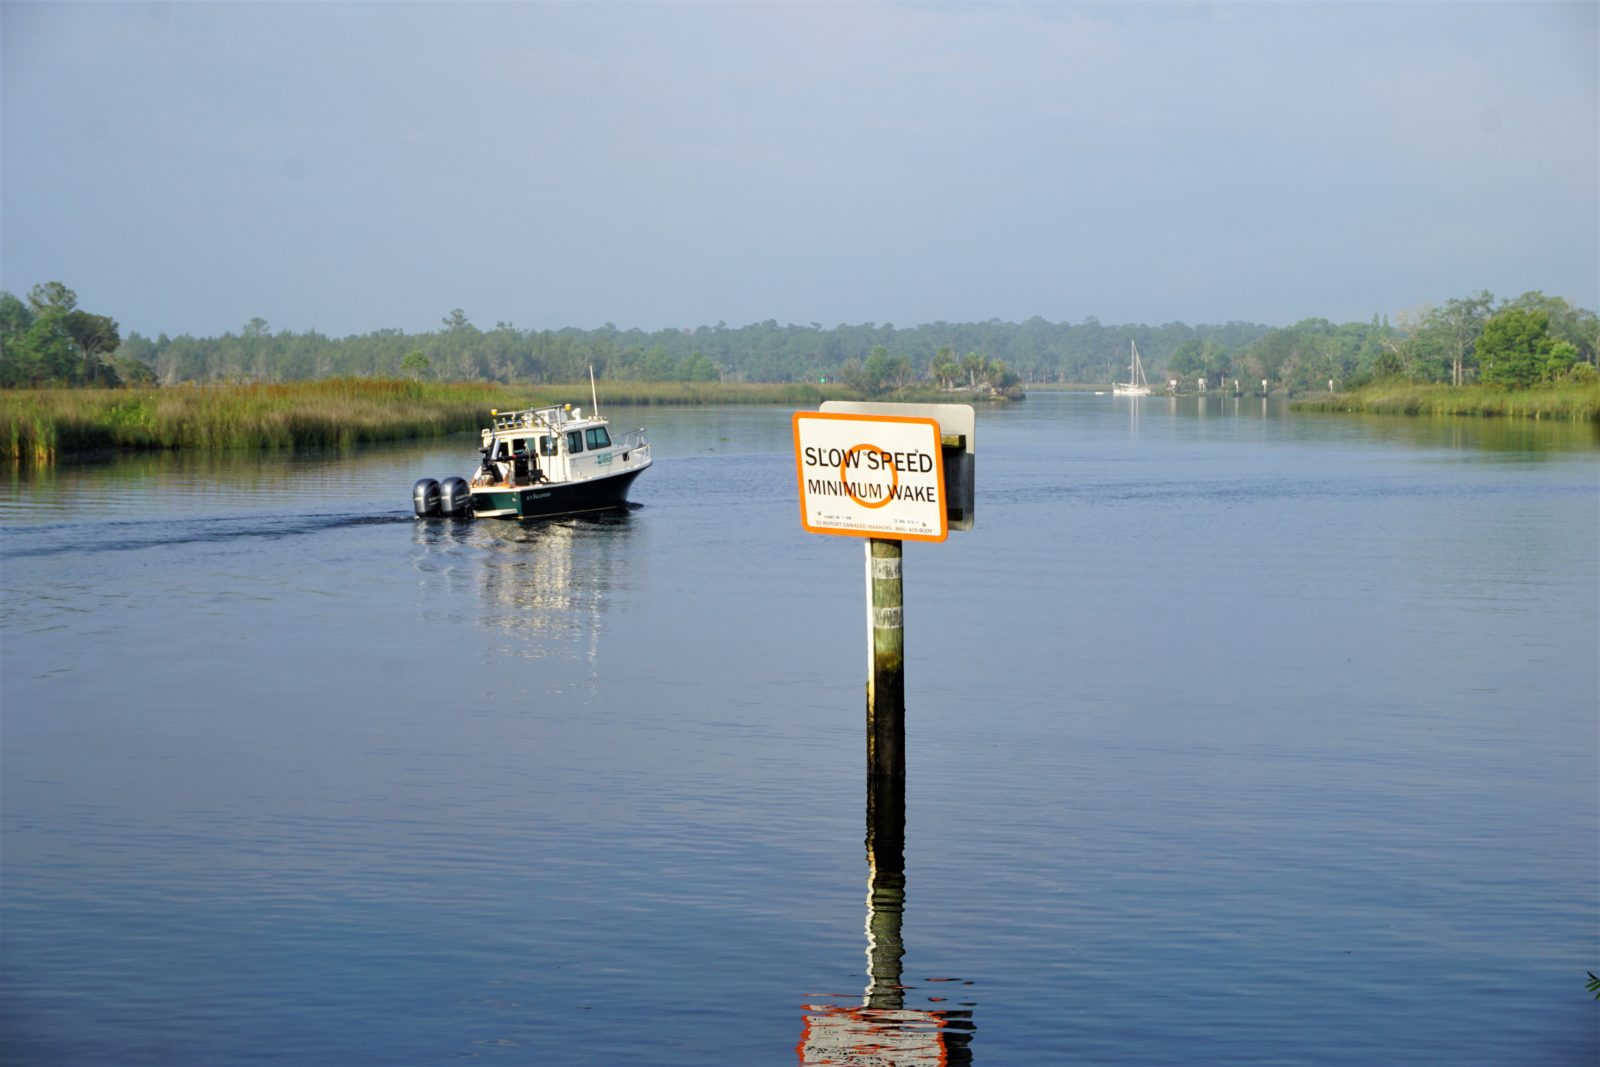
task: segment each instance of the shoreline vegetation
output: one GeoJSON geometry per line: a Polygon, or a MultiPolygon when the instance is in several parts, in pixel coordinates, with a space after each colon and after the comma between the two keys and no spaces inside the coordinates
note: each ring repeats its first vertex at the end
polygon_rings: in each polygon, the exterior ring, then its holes
{"type": "Polygon", "coordinates": [[[607,405],[783,404],[809,408],[826,399],[999,403],[1022,399],[1026,389],[1103,392],[1135,371],[1125,360],[1138,354],[1172,393],[1288,396],[1295,411],[1497,416],[1600,422],[1600,314],[1536,290],[1503,301],[1485,291],[1397,317],[1339,324],[1316,317],[1280,329],[1238,321],[1219,326],[1052,323],[1036,316],[1024,322],[934,323],[913,327],[759,323],[659,329],[520,329],[505,321],[480,330],[456,307],[428,334],[389,329],[337,339],[313,332],[274,331],[259,317],[218,338],[123,335],[116,319],[78,307],[76,293],[59,280],[35,284],[24,300],[0,290],[0,463],[49,465],[61,458],[153,450],[326,448],[469,432],[484,425],[489,409],[583,402],[598,377],[607,405]]]}
{"type": "MultiPolygon", "coordinates": [[[[420,382],[415,380],[342,378],[290,383],[205,385],[104,389],[60,388],[0,390],[0,460],[46,467],[62,459],[128,452],[171,450],[282,450],[330,448],[449,435],[481,429],[490,410],[588,401],[589,383],[524,385],[420,382]]],[[[1501,417],[1600,422],[1600,381],[1544,383],[1521,389],[1506,386],[1380,383],[1347,392],[1290,400],[1292,410],[1309,412],[1501,417]]],[[[815,383],[619,382],[607,381],[601,408],[657,405],[767,404],[813,407],[826,400],[859,396],[843,383],[815,383]]],[[[1007,398],[922,388],[901,391],[881,399],[903,402],[1005,402],[1007,398]]]]}
{"type": "Polygon", "coordinates": [[[702,386],[717,383],[841,383],[865,397],[966,387],[1008,394],[1024,389],[1127,380],[1135,348],[1153,379],[1180,392],[1246,391],[1308,398],[1385,382],[1484,384],[1523,389],[1539,382],[1579,381],[1600,374],[1600,314],[1535,289],[1508,300],[1484,292],[1361,323],[1309,318],[1283,328],[1237,321],[1214,325],[1060,322],[1035,316],[1023,322],[936,322],[901,328],[890,323],[779,325],[774,319],[732,328],[724,322],[696,327],[527,329],[502,321],[484,330],[456,307],[427,333],[388,328],[337,338],[310,331],[274,330],[259,316],[217,337],[124,334],[114,318],[78,307],[76,293],[58,280],[35,285],[24,299],[0,290],[0,389],[304,382],[331,379],[404,379],[443,383],[578,382],[592,370],[600,381],[702,386]]]}
{"type": "Polygon", "coordinates": [[[1453,385],[1404,382],[1379,382],[1349,391],[1291,399],[1291,410],[1311,412],[1445,416],[1496,417],[1566,420],[1576,422],[1600,422],[1600,381],[1591,377],[1586,380],[1536,383],[1523,388],[1488,384],[1453,385]]]}
{"type": "MultiPolygon", "coordinates": [[[[64,458],[136,451],[327,448],[439,436],[474,431],[486,425],[491,408],[512,409],[561,403],[588,406],[589,383],[525,385],[420,382],[410,380],[345,378],[274,384],[181,385],[162,387],[101,389],[57,388],[0,390],[0,460],[46,466],[64,458]]],[[[729,404],[790,404],[802,406],[854,396],[843,384],[647,383],[607,382],[601,409],[613,406],[729,404]]]]}

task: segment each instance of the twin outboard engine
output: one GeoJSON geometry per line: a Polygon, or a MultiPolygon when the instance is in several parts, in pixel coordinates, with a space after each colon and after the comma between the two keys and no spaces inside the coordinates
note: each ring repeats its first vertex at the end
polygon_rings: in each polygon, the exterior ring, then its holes
{"type": "Polygon", "coordinates": [[[467,513],[470,503],[470,493],[467,481],[461,477],[454,476],[445,478],[440,484],[440,511],[447,516],[459,516],[467,513]]]}
{"type": "Polygon", "coordinates": [[[464,517],[470,513],[470,492],[467,480],[453,476],[440,481],[429,478],[418,479],[413,488],[413,504],[415,515],[420,518],[441,516],[452,517],[464,517]]]}
{"type": "Polygon", "coordinates": [[[430,478],[418,479],[413,488],[413,501],[415,516],[420,517],[438,516],[440,512],[441,495],[439,482],[430,478]]]}

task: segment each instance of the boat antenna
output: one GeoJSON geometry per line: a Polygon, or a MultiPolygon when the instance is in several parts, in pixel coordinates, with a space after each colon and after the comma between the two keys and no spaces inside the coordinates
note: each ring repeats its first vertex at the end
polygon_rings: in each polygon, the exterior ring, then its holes
{"type": "Polygon", "coordinates": [[[591,363],[588,368],[591,385],[591,390],[592,408],[595,417],[599,417],[598,403],[593,366],[591,363]]]}

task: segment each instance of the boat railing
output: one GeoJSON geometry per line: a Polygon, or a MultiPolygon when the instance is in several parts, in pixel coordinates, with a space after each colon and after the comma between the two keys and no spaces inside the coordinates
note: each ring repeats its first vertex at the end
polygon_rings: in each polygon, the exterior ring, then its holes
{"type": "Polygon", "coordinates": [[[532,428],[536,426],[554,427],[549,413],[561,411],[559,408],[531,408],[517,411],[492,413],[492,424],[495,431],[509,431],[532,428]]]}
{"type": "Polygon", "coordinates": [[[649,445],[643,428],[627,431],[612,439],[612,447],[621,449],[625,451],[644,450],[648,451],[649,445]]]}

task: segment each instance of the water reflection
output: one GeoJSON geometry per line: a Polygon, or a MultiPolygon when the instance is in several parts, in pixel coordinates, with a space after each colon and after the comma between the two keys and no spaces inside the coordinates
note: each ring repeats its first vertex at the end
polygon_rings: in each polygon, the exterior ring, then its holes
{"type": "Polygon", "coordinates": [[[1348,420],[1366,436],[1386,444],[1464,452],[1482,451],[1504,453],[1526,461],[1577,451],[1588,451],[1600,448],[1600,423],[1521,418],[1408,415],[1340,414],[1321,417],[1329,419],[1348,420]]]}
{"type": "Polygon", "coordinates": [[[631,524],[628,511],[537,522],[435,520],[417,520],[413,537],[420,550],[414,564],[421,577],[418,586],[418,610],[426,617],[443,605],[469,602],[442,594],[469,585],[476,610],[466,621],[494,634],[493,654],[535,659],[557,656],[580,659],[597,666],[608,600],[622,583],[630,561],[631,524]]]}
{"type": "Polygon", "coordinates": [[[983,412],[983,418],[995,421],[1058,420],[1064,412],[1104,419],[1115,418],[1136,437],[1162,433],[1164,426],[1182,420],[1216,424],[1223,419],[1269,421],[1275,424],[1273,435],[1258,441],[1289,440],[1317,445],[1332,440],[1368,440],[1388,446],[1447,451],[1456,453],[1501,452],[1510,460],[1537,461],[1564,453],[1600,451],[1600,422],[1514,417],[1399,415],[1295,410],[1287,398],[1256,395],[1252,404],[1240,396],[1190,394],[1135,398],[1125,414],[1087,394],[1042,392],[1030,395],[1027,403],[999,412],[983,412]]]}
{"type": "MultiPolygon", "coordinates": [[[[803,1033],[797,1049],[802,1067],[923,1067],[972,1064],[971,1045],[975,1032],[972,1002],[962,1002],[955,1009],[907,1007],[907,995],[916,989],[904,983],[902,927],[906,897],[904,856],[905,778],[869,775],[866,844],[869,875],[865,926],[868,982],[860,1006],[842,1003],[805,1004],[803,1033]]],[[[954,983],[959,987],[971,986],[971,981],[937,977],[929,983],[954,983]]],[[[929,1004],[946,1000],[944,996],[926,995],[929,1004]]]]}
{"type": "MultiPolygon", "coordinates": [[[[376,486],[380,495],[372,502],[399,510],[403,495],[382,489],[407,476],[393,469],[403,453],[397,446],[369,446],[358,449],[304,449],[294,452],[264,452],[253,450],[191,450],[109,455],[69,459],[48,467],[9,466],[0,471],[0,521],[58,521],[75,517],[88,508],[116,512],[120,518],[150,515],[205,516],[276,508],[295,512],[330,501],[364,505],[376,486]]],[[[377,508],[363,508],[366,514],[378,514],[377,508]]]]}

